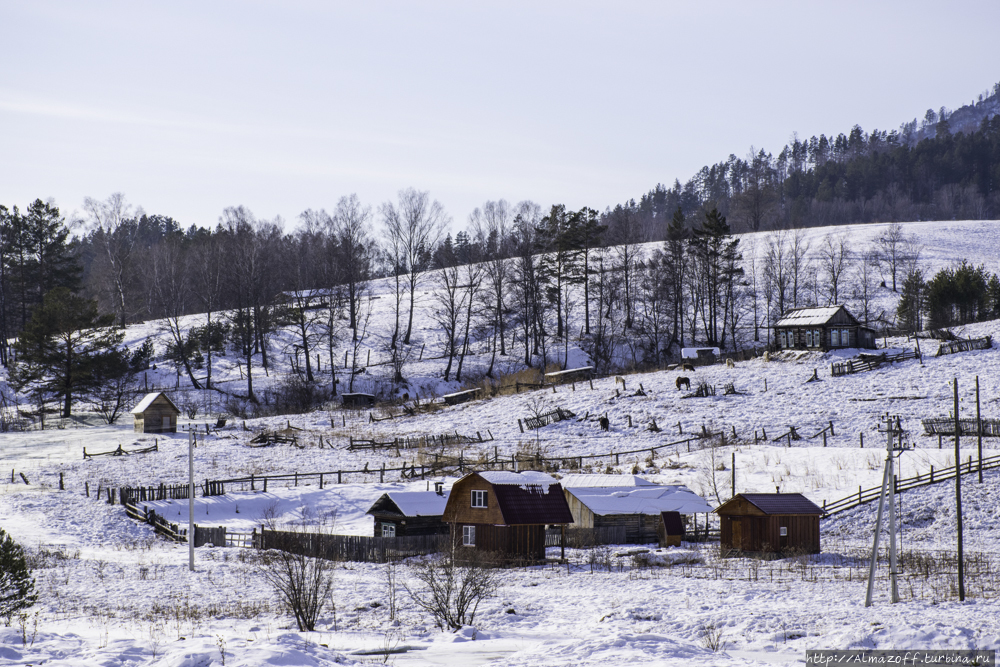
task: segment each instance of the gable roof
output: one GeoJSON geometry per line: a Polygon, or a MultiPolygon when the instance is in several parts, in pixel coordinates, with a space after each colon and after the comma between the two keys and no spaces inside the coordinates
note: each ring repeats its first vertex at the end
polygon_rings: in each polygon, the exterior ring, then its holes
{"type": "Polygon", "coordinates": [[[654,482],[636,475],[612,474],[569,474],[562,477],[559,481],[564,489],[582,487],[600,488],[615,487],[626,487],[657,486],[654,482]]]}
{"type": "Polygon", "coordinates": [[[548,474],[535,471],[514,472],[508,471],[485,471],[471,473],[457,482],[456,485],[471,476],[477,476],[490,484],[505,525],[570,524],[574,521],[561,486],[557,480],[548,474]]]}
{"type": "Polygon", "coordinates": [[[843,309],[846,315],[857,324],[856,318],[842,305],[835,306],[806,308],[798,308],[787,311],[779,321],[774,325],[775,327],[796,326],[815,326],[825,324],[831,320],[837,313],[843,309]]]}
{"type": "Polygon", "coordinates": [[[628,488],[617,487],[589,488],[572,487],[566,491],[576,498],[593,513],[600,516],[626,514],[657,515],[665,511],[675,511],[685,514],[714,511],[712,507],[702,498],[685,487],[678,486],[647,486],[628,488]]]}
{"type": "Polygon", "coordinates": [[[162,395],[163,397],[178,414],[181,412],[166,394],[162,392],[152,392],[144,396],[142,400],[131,410],[131,414],[141,414],[146,411],[158,397],[162,395]]]}
{"type": "Polygon", "coordinates": [[[440,495],[433,491],[419,491],[415,492],[391,491],[381,495],[366,513],[371,514],[375,512],[395,514],[408,517],[431,516],[439,516],[443,514],[448,498],[448,494],[440,495]]]}
{"type": "Polygon", "coordinates": [[[824,515],[825,511],[799,493],[760,494],[750,493],[741,493],[714,510],[717,513],[731,503],[741,498],[752,504],[767,515],[789,514],[810,515],[824,515]]]}

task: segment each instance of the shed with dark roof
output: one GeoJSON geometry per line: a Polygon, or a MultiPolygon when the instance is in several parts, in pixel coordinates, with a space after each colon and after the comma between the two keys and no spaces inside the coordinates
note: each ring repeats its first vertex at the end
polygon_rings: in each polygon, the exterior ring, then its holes
{"type": "Polygon", "coordinates": [[[715,510],[720,517],[720,548],[723,555],[787,555],[820,552],[820,519],[825,511],[800,494],[796,493],[756,494],[738,494],[715,510]]]}
{"type": "Polygon", "coordinates": [[[453,539],[463,547],[499,553],[509,560],[536,561],[545,559],[545,527],[556,525],[563,526],[574,522],[560,484],[554,478],[544,473],[534,472],[487,471],[471,473],[454,483],[441,519],[451,526],[453,539]]]}

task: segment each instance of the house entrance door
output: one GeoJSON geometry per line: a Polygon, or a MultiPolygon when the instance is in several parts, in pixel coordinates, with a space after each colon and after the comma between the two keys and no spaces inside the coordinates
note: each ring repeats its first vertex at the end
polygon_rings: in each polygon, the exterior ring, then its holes
{"type": "Polygon", "coordinates": [[[732,545],[734,549],[741,550],[742,548],[742,540],[741,519],[733,519],[731,524],[732,538],[732,545]]]}

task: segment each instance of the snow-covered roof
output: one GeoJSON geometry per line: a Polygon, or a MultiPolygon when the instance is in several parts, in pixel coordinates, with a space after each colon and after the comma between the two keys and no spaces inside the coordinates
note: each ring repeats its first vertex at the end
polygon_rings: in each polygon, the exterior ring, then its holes
{"type": "Polygon", "coordinates": [[[681,357],[685,359],[697,359],[699,356],[699,351],[711,351],[716,356],[720,356],[720,348],[716,347],[693,347],[691,348],[682,348],[681,353],[681,357]]]}
{"type": "Polygon", "coordinates": [[[477,474],[491,484],[496,485],[538,485],[547,486],[558,483],[558,480],[545,473],[534,471],[513,472],[511,471],[484,471],[477,474]]]}
{"type": "Polygon", "coordinates": [[[392,500],[405,516],[439,516],[443,514],[448,498],[448,494],[440,495],[433,491],[400,492],[392,491],[386,494],[392,500]]]}
{"type": "MultiPolygon", "coordinates": [[[[145,412],[156,399],[161,395],[173,406],[173,402],[162,392],[151,392],[144,397],[131,411],[131,414],[140,414],[145,412]]],[[[173,407],[177,409],[176,406],[173,407]]]]}
{"type": "Polygon", "coordinates": [[[702,498],[685,487],[679,486],[647,486],[631,488],[592,488],[580,487],[568,489],[569,493],[575,497],[596,515],[635,514],[655,515],[663,511],[675,511],[686,514],[711,512],[714,508],[702,498]]]}
{"type": "Polygon", "coordinates": [[[773,326],[813,326],[826,324],[843,306],[830,306],[829,307],[799,308],[788,312],[773,326]]]}
{"type": "Polygon", "coordinates": [[[608,487],[628,487],[655,486],[655,483],[636,475],[608,474],[569,474],[561,478],[560,482],[563,488],[591,487],[595,488],[608,487]]]}

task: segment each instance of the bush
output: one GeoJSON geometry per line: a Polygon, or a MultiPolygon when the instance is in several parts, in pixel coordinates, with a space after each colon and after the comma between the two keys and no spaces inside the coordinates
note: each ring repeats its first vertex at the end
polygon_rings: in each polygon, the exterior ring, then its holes
{"type": "Polygon", "coordinates": [[[34,590],[34,579],[30,574],[23,548],[12,539],[4,530],[0,527],[0,616],[4,617],[6,623],[9,627],[12,618],[15,613],[31,607],[37,601],[37,595],[34,590]]]}
{"type": "MultiPolygon", "coordinates": [[[[258,563],[261,573],[278,594],[288,611],[295,617],[299,631],[313,631],[319,616],[332,595],[334,562],[319,558],[315,558],[281,549],[273,549],[261,553],[258,563]]],[[[295,545],[287,545],[288,549],[295,549],[295,545]]]]}
{"type": "Polygon", "coordinates": [[[438,628],[454,630],[472,624],[480,603],[495,594],[500,585],[502,573],[496,555],[481,551],[457,546],[453,543],[449,550],[438,558],[427,560],[416,566],[414,576],[418,583],[415,587],[406,586],[407,590],[415,604],[432,615],[438,628]]]}

